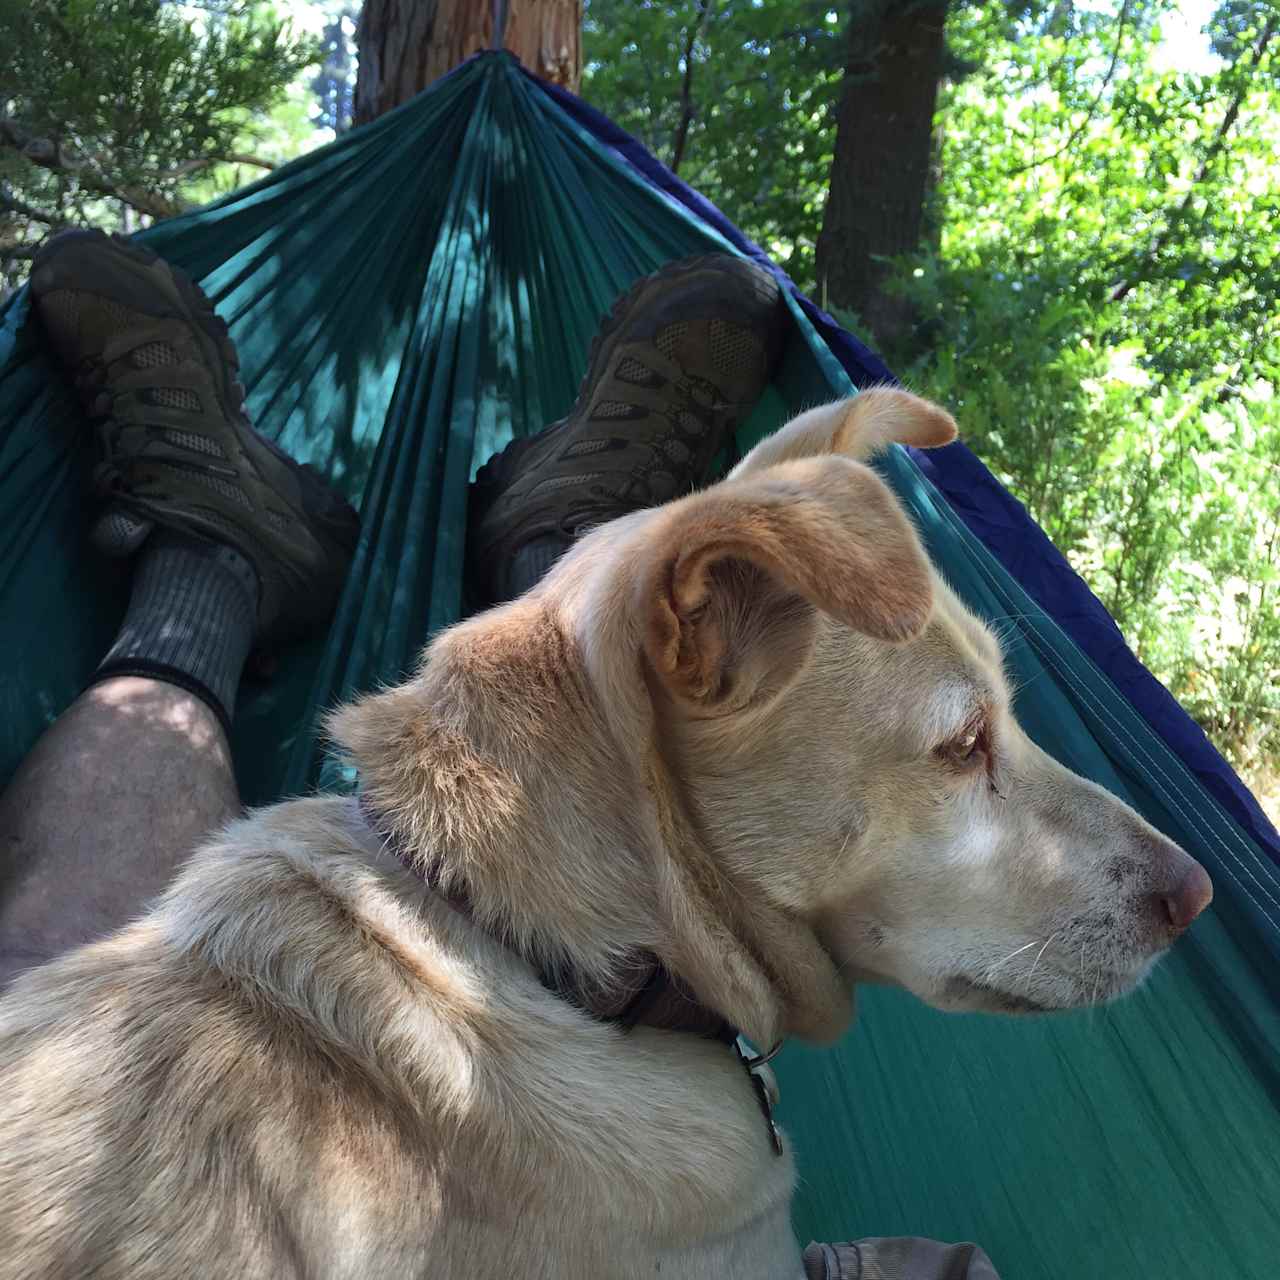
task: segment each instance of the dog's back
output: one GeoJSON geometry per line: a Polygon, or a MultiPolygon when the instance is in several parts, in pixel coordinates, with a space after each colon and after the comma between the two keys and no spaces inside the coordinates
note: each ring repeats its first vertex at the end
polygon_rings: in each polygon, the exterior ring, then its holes
{"type": "Polygon", "coordinates": [[[150,924],[142,924],[19,979],[0,1007],[0,1106],[0,1229],[6,1277],[45,1277],[267,1273],[275,1250],[287,1248],[285,1225],[264,1208],[273,1180],[262,1166],[273,1116],[282,1100],[279,1073],[265,1068],[261,1032],[250,1034],[250,1016],[236,1010],[232,995],[178,957],[150,924]],[[256,1168],[260,1186],[253,1188],[242,1172],[256,1168]]]}
{"type": "Polygon", "coordinates": [[[760,1125],[743,1122],[740,1075],[719,1046],[693,1043],[680,1063],[642,1031],[628,1038],[579,1014],[544,990],[526,967],[392,865],[370,865],[375,845],[342,801],[309,800],[275,808],[237,825],[196,858],[155,913],[119,934],[24,976],[0,1002],[0,1246],[6,1278],[373,1276],[460,1277],[520,1257],[523,1276],[628,1276],[650,1259],[682,1259],[679,1275],[720,1274],[730,1246],[754,1266],[770,1253],[793,1254],[785,1223],[791,1164],[768,1156],[760,1125]],[[676,1113],[682,1149],[669,1150],[669,1129],[652,1122],[664,1109],[676,1113]],[[743,1230],[719,1240],[726,1209],[743,1230]]]}

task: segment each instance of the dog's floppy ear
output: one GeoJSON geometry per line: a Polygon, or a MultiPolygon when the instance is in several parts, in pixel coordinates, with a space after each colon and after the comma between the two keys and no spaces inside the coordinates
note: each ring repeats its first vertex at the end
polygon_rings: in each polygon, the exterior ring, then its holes
{"type": "MultiPolygon", "coordinates": [[[[719,485],[663,509],[649,533],[641,584],[646,653],[653,669],[672,693],[707,710],[740,706],[747,700],[739,686],[762,644],[772,649],[770,667],[802,665],[796,626],[802,626],[816,608],[864,634],[888,641],[906,641],[921,632],[931,614],[932,588],[928,564],[914,530],[886,486],[870,469],[845,457],[831,456],[787,462],[719,485]]],[[[756,670],[754,683],[773,679],[756,670]]]]}
{"type": "Polygon", "coordinates": [[[835,453],[861,459],[869,457],[892,442],[923,448],[937,447],[951,442],[956,437],[956,424],[948,412],[933,403],[900,389],[884,387],[865,390],[854,397],[813,408],[799,415],[753,449],[731,473],[730,479],[739,478],[785,461],[835,453]]]}

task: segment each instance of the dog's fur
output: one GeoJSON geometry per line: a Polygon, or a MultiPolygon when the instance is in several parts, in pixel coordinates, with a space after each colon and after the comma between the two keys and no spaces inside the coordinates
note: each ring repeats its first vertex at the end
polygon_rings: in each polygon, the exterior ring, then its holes
{"type": "Polygon", "coordinates": [[[606,988],[638,953],[653,952],[706,1003],[764,1047],[787,1035],[829,1042],[848,1025],[855,980],[897,982],[942,1008],[1013,1011],[1081,1005],[1131,989],[1175,933],[1162,902],[1200,869],[1117,800],[1049,760],[1015,724],[996,642],[931,571],[912,528],[885,485],[857,459],[890,440],[941,445],[955,430],[944,412],[902,392],[876,391],[802,415],[707,491],[596,529],[531,594],[440,635],[411,681],[340,711],[332,729],[360,765],[366,797],[420,877],[381,844],[353,800],[314,798],[283,804],[240,820],[198,852],[164,898],[139,924],[22,977],[0,1006],[0,1273],[7,1277],[471,1277],[800,1276],[787,1216],[793,1166],[773,1155],[751,1085],[728,1049],[692,1035],[599,1023],[544,988],[531,965],[567,964],[606,988]]]}

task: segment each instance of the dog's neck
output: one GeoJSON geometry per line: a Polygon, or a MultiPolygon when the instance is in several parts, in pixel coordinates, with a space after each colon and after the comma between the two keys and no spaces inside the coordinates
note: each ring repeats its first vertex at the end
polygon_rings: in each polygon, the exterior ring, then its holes
{"type": "MultiPolygon", "coordinates": [[[[559,963],[528,956],[544,988],[599,1020],[613,1022],[627,1030],[639,1025],[694,1034],[732,1046],[740,1032],[716,1011],[699,1002],[688,986],[669,971],[656,954],[637,950],[616,966],[607,981],[580,970],[567,960],[559,963]]],[[[397,837],[391,824],[379,813],[367,794],[360,794],[358,805],[360,814],[384,849],[448,901],[455,910],[468,917],[473,917],[471,895],[456,882],[448,890],[435,881],[428,864],[397,837]]]]}

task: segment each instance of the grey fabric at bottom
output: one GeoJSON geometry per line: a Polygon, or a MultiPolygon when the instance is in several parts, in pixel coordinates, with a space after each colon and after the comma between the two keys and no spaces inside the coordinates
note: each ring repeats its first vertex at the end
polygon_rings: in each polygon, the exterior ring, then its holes
{"type": "Polygon", "coordinates": [[[259,586],[253,566],[233,548],[196,539],[168,530],[159,530],[148,539],[137,560],[128,610],[118,636],[94,676],[92,684],[119,675],[141,675],[175,684],[202,698],[228,727],[241,673],[255,634],[259,586]]]}
{"type": "Polygon", "coordinates": [[[1000,1280],[985,1251],[970,1243],[948,1244],[917,1237],[870,1238],[839,1244],[810,1243],[803,1255],[807,1280],[1000,1280]]]}

